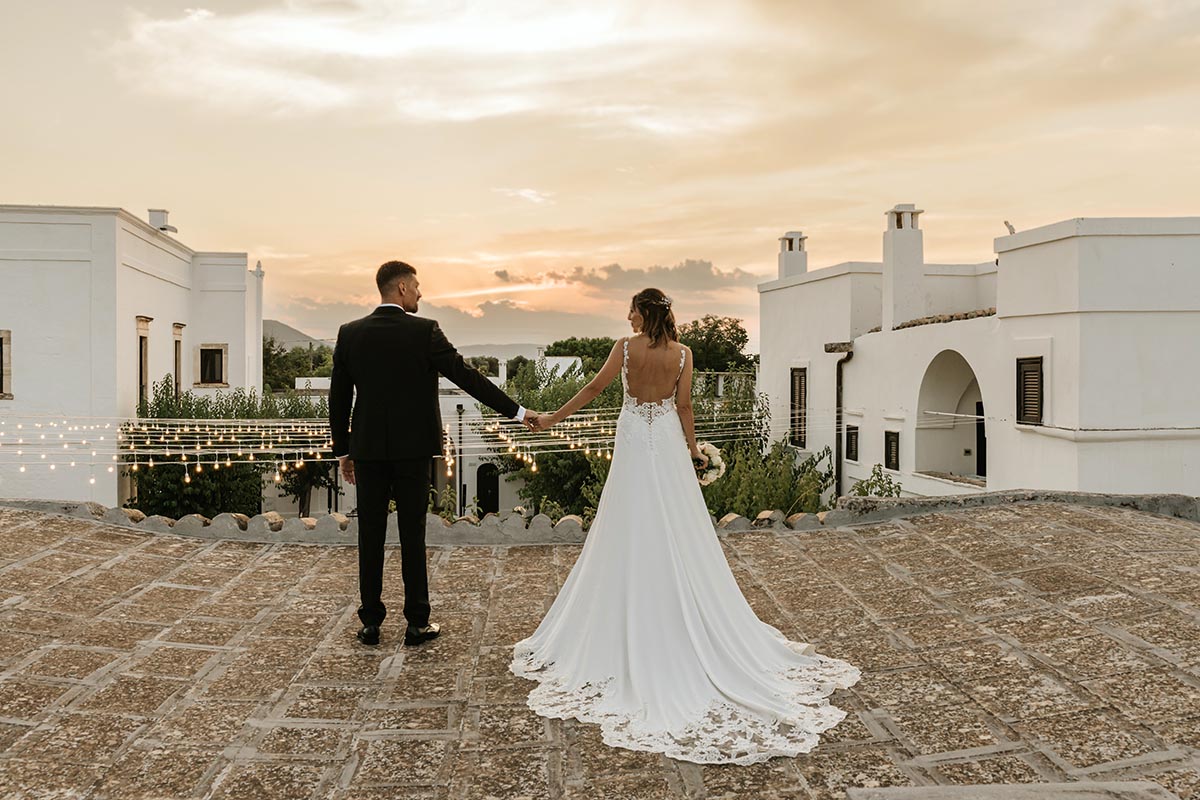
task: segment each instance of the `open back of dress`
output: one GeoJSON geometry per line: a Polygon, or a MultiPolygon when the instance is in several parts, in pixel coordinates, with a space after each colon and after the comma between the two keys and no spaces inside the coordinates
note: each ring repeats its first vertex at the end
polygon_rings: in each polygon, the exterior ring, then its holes
{"type": "Polygon", "coordinates": [[[810,645],[790,642],[775,628],[759,620],[745,599],[726,561],[694,473],[673,396],[641,403],[628,392],[628,345],[625,341],[622,371],[624,395],[610,471],[584,546],[554,602],[533,635],[515,645],[511,672],[540,682],[530,693],[526,704],[542,716],[599,723],[604,741],[613,746],[656,752],[698,763],[751,763],[812,750],[821,734],[846,716],[827,702],[832,691],[855,684],[860,672],[848,663],[814,654],[810,645]]]}

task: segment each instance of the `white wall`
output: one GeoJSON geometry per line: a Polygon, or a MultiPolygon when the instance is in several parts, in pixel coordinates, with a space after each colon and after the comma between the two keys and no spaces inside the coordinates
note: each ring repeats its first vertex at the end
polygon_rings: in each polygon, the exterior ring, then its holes
{"type": "MultiPolygon", "coordinates": [[[[60,417],[73,424],[112,425],[135,415],[138,398],[138,315],[149,317],[149,378],[151,383],[174,371],[173,323],[184,323],[183,388],[192,388],[194,346],[205,336],[230,343],[230,385],[261,385],[261,356],[255,364],[247,355],[254,332],[249,331],[248,299],[257,316],[257,298],[247,287],[259,280],[246,272],[245,254],[199,254],[122,209],[0,205],[0,277],[6,290],[0,294],[0,329],[12,330],[13,400],[0,400],[0,419],[60,417]]],[[[111,505],[121,502],[121,484],[102,454],[93,459],[89,451],[77,449],[76,454],[104,463],[48,471],[29,465],[21,474],[14,457],[0,456],[0,496],[95,501],[111,505]]]]}
{"type": "Polygon", "coordinates": [[[1113,492],[1200,492],[1200,425],[1195,398],[1200,394],[1200,239],[1200,218],[1180,219],[1070,220],[995,240],[1000,265],[926,265],[924,285],[931,313],[949,313],[996,306],[996,316],[867,334],[849,330],[851,321],[864,319],[867,291],[853,297],[844,287],[848,264],[760,285],[762,360],[759,389],[770,394],[777,438],[786,434],[790,366],[809,366],[809,451],[833,443],[834,358],[821,352],[823,343],[854,337],[854,357],[845,367],[845,423],[860,427],[859,461],[845,463],[844,491],[884,461],[884,430],[900,431],[900,479],[906,494],[954,494],[981,490],[919,474],[921,469],[973,474],[975,434],[973,421],[958,426],[922,420],[921,411],[934,410],[973,414],[975,400],[982,399],[987,417],[987,489],[1036,488],[1113,492]],[[1016,423],[1016,359],[1036,356],[1044,358],[1044,414],[1042,427],[1016,423]],[[959,354],[971,371],[945,381],[941,392],[921,390],[927,374],[935,382],[951,361],[934,362],[947,349],[959,354]]]}

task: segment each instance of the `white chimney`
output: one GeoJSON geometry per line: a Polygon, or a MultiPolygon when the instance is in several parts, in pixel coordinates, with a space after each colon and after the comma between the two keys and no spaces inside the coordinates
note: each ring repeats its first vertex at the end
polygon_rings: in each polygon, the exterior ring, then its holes
{"type": "Polygon", "coordinates": [[[883,269],[882,330],[892,330],[898,325],[926,315],[924,282],[923,232],[919,228],[918,217],[923,211],[910,204],[899,204],[885,213],[888,223],[883,238],[883,269]]]}
{"type": "Polygon", "coordinates": [[[168,224],[168,211],[164,209],[149,209],[149,224],[154,228],[161,231],[173,233],[178,233],[177,228],[168,224]]]}
{"type": "Polygon", "coordinates": [[[780,250],[778,258],[778,267],[779,279],[803,274],[807,272],[807,253],[805,247],[806,236],[801,231],[789,231],[779,239],[780,243],[780,250]]]}

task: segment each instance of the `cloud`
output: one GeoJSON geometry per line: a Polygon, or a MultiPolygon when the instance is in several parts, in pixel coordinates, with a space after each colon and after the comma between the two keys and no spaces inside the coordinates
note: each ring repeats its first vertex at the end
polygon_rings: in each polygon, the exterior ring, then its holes
{"type": "Polygon", "coordinates": [[[629,130],[660,136],[678,136],[729,129],[746,123],[753,115],[754,102],[711,81],[729,64],[771,42],[795,37],[764,27],[743,39],[733,21],[734,12],[717,5],[700,15],[685,3],[668,3],[656,8],[633,2],[594,3],[583,0],[513,0],[500,4],[477,1],[439,3],[366,0],[338,3],[291,0],[231,14],[191,9],[177,15],[155,16],[137,12],[130,14],[126,34],[113,50],[116,65],[132,84],[144,90],[245,113],[314,114],[352,110],[423,122],[462,122],[524,114],[545,114],[571,119],[583,126],[618,124],[629,130]]]}
{"type": "MultiPolygon", "coordinates": [[[[545,344],[569,336],[619,336],[627,329],[624,317],[548,310],[535,310],[511,301],[501,300],[485,302],[468,311],[422,302],[418,316],[436,319],[454,345],[538,343],[545,344]]],[[[310,298],[289,299],[264,311],[266,317],[276,319],[319,339],[334,340],[340,325],[371,313],[376,305],[328,301],[310,298]]]]}
{"type": "Polygon", "coordinates": [[[738,286],[752,286],[763,278],[738,268],[726,271],[718,270],[711,261],[689,259],[670,267],[654,266],[646,268],[626,268],[616,263],[596,268],[577,267],[567,272],[549,271],[530,276],[516,274],[507,269],[494,271],[494,275],[504,283],[523,285],[533,283],[573,284],[597,290],[629,293],[652,287],[679,292],[703,293],[738,286]]]}
{"type": "Polygon", "coordinates": [[[494,188],[493,191],[497,193],[511,198],[524,200],[537,205],[553,203],[553,192],[542,192],[534,189],[526,188],[522,189],[502,188],[494,188]]]}

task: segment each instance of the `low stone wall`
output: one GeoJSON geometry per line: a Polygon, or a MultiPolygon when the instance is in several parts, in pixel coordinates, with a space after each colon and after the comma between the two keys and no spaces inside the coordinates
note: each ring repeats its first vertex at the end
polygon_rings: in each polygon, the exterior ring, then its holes
{"type": "MultiPolygon", "coordinates": [[[[733,513],[712,522],[718,536],[759,529],[802,532],[879,522],[922,514],[1019,503],[1056,503],[1123,508],[1200,522],[1200,498],[1182,495],[1118,495],[1036,490],[1018,490],[967,495],[901,498],[841,497],[833,510],[786,516],[781,510],[763,510],[753,520],[733,513]]],[[[273,511],[253,517],[224,513],[211,519],[195,514],[176,520],[160,516],[147,517],[136,509],[110,508],[94,503],[17,500],[0,500],[3,506],[76,516],[144,531],[171,533],[192,537],[266,543],[281,542],[344,545],[357,544],[358,520],[336,513],[316,518],[285,518],[273,511]]],[[[505,518],[490,513],[481,519],[461,517],[452,523],[436,515],[426,514],[426,538],[429,545],[479,545],[496,546],[553,543],[581,543],[587,535],[581,518],[570,514],[555,522],[541,513],[528,520],[515,514],[505,518]]],[[[389,542],[397,541],[397,515],[391,514],[388,523],[389,542]]]]}

